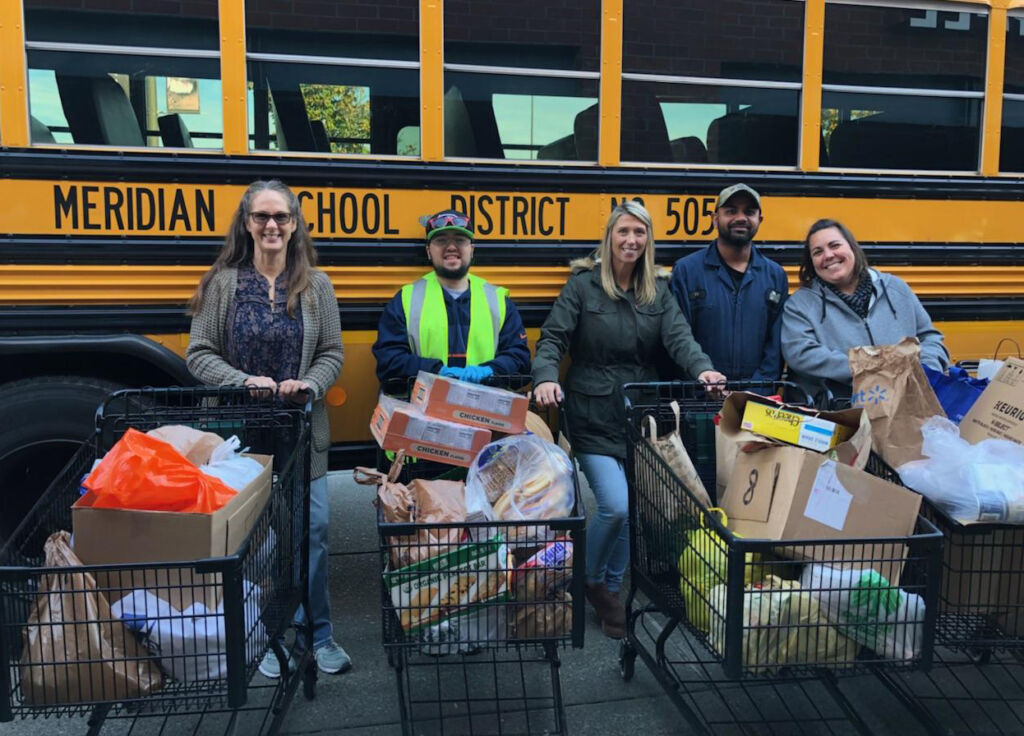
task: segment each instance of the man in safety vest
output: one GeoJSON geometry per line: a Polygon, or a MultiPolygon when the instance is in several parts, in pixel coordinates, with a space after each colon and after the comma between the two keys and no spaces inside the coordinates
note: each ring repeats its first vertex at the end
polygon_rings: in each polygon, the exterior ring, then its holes
{"type": "Polygon", "coordinates": [[[469,273],[474,251],[472,222],[465,214],[452,210],[445,210],[421,221],[426,229],[426,252],[434,271],[402,287],[385,309],[379,320],[377,340],[373,347],[378,378],[382,384],[389,380],[414,377],[420,370],[478,383],[493,375],[530,374],[531,358],[521,317],[506,290],[469,273]]]}

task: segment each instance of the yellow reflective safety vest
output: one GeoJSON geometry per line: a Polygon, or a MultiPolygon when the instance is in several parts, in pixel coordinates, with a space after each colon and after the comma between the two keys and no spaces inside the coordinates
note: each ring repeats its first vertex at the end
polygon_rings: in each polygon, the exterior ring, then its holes
{"type": "MultiPolygon", "coordinates": [[[[449,345],[448,320],[442,287],[435,272],[430,272],[418,281],[403,286],[401,292],[409,343],[413,353],[421,357],[440,360],[447,366],[449,345]]],[[[501,329],[505,321],[508,290],[491,284],[479,277],[469,274],[470,304],[470,324],[467,342],[466,365],[479,365],[495,358],[501,329]]]]}

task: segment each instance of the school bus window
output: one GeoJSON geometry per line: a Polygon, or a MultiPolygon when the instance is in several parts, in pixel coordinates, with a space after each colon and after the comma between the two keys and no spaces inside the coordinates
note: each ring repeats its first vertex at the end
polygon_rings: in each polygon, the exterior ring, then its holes
{"type": "Polygon", "coordinates": [[[705,164],[742,164],[768,166],[794,166],[797,160],[799,89],[774,89],[725,86],[719,87],[625,80],[623,84],[623,111],[622,156],[624,160],[705,164]]]}
{"type": "Polygon", "coordinates": [[[798,149],[798,119],[803,41],[803,3],[792,0],[755,0],[751,2],[704,0],[697,2],[668,4],[655,0],[625,0],[623,30],[623,97],[621,131],[621,156],[624,161],[796,166],[798,149]]]}
{"type": "Polygon", "coordinates": [[[133,146],[216,148],[223,146],[216,0],[165,2],[137,7],[131,14],[81,10],[81,3],[68,0],[25,0],[25,19],[31,135],[33,143],[133,146]]]}
{"type": "Polygon", "coordinates": [[[977,171],[982,111],[988,20],[986,12],[920,7],[908,8],[828,2],[826,6],[823,69],[822,130],[827,155],[822,157],[822,165],[846,168],[977,171]]]}
{"type": "Polygon", "coordinates": [[[463,157],[595,161],[597,156],[597,93],[599,72],[600,4],[598,0],[561,4],[540,0],[511,1],[503,0],[488,3],[446,2],[444,7],[445,94],[444,98],[445,156],[463,157]]]}
{"type": "Polygon", "coordinates": [[[597,79],[572,79],[465,73],[447,73],[448,87],[445,96],[445,153],[449,156],[497,158],[595,161],[597,154],[597,79]]]}
{"type": "Polygon", "coordinates": [[[1007,172],[1024,172],[1024,11],[1009,14],[1006,49],[1002,130],[1000,149],[1000,170],[1007,172]]]}
{"type": "Polygon", "coordinates": [[[596,158],[596,153],[591,152],[581,157],[576,149],[574,123],[578,116],[596,103],[596,98],[588,98],[509,94],[494,94],[493,107],[498,126],[504,157],[510,159],[527,159],[548,158],[576,160],[596,158]]]}
{"type": "Polygon", "coordinates": [[[399,0],[388,5],[344,0],[295,6],[246,0],[247,44],[247,70],[249,82],[250,146],[253,150],[306,151],[328,153],[414,155],[419,153],[418,10],[417,0],[399,0]]]}

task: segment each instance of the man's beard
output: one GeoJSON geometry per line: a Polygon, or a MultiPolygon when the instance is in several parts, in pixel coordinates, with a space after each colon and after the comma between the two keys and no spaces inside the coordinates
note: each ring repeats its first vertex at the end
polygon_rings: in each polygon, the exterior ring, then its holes
{"type": "Polygon", "coordinates": [[[734,235],[729,229],[719,230],[719,240],[723,243],[734,247],[741,248],[748,246],[752,241],[758,230],[749,227],[745,236],[734,235]]]}
{"type": "Polygon", "coordinates": [[[460,280],[466,276],[470,268],[470,262],[465,262],[459,268],[453,269],[447,268],[442,265],[432,264],[435,272],[439,277],[451,280],[460,280]]]}

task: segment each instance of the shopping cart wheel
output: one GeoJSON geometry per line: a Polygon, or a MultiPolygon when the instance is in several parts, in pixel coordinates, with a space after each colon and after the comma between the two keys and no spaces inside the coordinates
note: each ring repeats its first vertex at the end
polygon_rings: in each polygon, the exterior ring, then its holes
{"type": "Polygon", "coordinates": [[[628,682],[633,678],[635,661],[637,654],[634,648],[629,644],[628,639],[623,639],[620,644],[619,655],[619,660],[620,674],[623,680],[628,682]]]}
{"type": "Polygon", "coordinates": [[[972,662],[978,665],[985,665],[990,661],[992,654],[992,650],[989,648],[975,647],[968,647],[966,650],[966,654],[972,662]]]}
{"type": "Polygon", "coordinates": [[[316,696],[317,666],[315,658],[306,665],[303,677],[303,691],[304,697],[308,700],[313,700],[316,696]]]}

